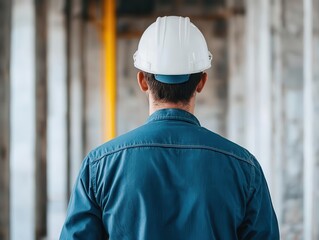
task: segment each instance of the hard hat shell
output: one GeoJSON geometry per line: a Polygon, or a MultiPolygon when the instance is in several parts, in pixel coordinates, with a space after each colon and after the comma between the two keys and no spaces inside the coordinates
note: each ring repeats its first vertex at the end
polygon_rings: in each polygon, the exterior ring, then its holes
{"type": "Polygon", "coordinates": [[[167,75],[182,75],[195,73],[203,71],[211,67],[212,54],[208,50],[204,36],[196,26],[190,22],[189,17],[167,16],[165,17],[158,17],[155,23],[151,24],[145,31],[142,36],[138,45],[138,49],[133,56],[135,67],[143,71],[154,74],[167,75]]]}

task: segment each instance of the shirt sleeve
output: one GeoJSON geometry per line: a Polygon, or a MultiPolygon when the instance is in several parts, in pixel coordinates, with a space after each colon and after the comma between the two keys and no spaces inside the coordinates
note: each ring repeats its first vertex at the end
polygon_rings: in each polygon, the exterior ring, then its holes
{"type": "Polygon", "coordinates": [[[101,210],[96,201],[92,183],[92,172],[90,168],[89,159],[87,158],[83,161],[80,172],[78,176],[69,202],[66,219],[61,232],[60,240],[67,240],[74,239],[78,240],[83,239],[107,239],[107,235],[104,229],[101,216],[102,215],[101,210]]]}
{"type": "Polygon", "coordinates": [[[275,240],[280,239],[279,234],[279,229],[277,219],[273,207],[268,187],[264,175],[260,166],[254,158],[256,165],[252,167],[251,176],[250,196],[247,203],[246,207],[246,211],[245,218],[238,230],[239,239],[246,239],[253,240],[251,239],[275,240]]]}

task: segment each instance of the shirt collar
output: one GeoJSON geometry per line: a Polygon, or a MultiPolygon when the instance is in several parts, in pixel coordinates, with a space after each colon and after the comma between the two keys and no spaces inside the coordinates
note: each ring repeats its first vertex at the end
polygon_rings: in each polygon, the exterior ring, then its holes
{"type": "Polygon", "coordinates": [[[169,108],[168,109],[164,109],[158,110],[152,114],[148,117],[147,123],[153,122],[159,120],[176,120],[188,122],[192,124],[200,126],[200,123],[196,117],[192,114],[188,112],[181,109],[169,108]]]}

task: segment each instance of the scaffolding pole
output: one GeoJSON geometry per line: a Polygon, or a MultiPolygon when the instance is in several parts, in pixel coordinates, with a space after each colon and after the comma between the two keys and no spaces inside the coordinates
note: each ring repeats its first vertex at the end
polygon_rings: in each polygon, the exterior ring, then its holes
{"type": "Polygon", "coordinates": [[[105,0],[103,5],[103,25],[104,27],[103,32],[103,36],[104,54],[103,52],[104,60],[104,92],[103,90],[104,96],[104,115],[103,119],[104,125],[104,140],[107,141],[115,137],[116,135],[116,9],[116,5],[115,1],[111,0],[105,0]]]}
{"type": "Polygon", "coordinates": [[[10,60],[11,22],[12,0],[0,0],[0,71],[0,133],[1,131],[0,140],[0,214],[0,239],[6,240],[10,240],[10,60]]]}

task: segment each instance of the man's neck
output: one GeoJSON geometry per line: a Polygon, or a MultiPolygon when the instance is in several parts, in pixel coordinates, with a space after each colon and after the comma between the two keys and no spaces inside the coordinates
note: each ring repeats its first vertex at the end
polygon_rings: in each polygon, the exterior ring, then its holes
{"type": "Polygon", "coordinates": [[[180,109],[191,113],[194,114],[194,110],[195,104],[194,105],[195,99],[196,98],[192,97],[189,103],[188,104],[178,103],[163,102],[157,101],[153,99],[150,96],[149,101],[149,115],[153,114],[156,111],[163,109],[171,108],[180,109]]]}

